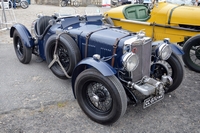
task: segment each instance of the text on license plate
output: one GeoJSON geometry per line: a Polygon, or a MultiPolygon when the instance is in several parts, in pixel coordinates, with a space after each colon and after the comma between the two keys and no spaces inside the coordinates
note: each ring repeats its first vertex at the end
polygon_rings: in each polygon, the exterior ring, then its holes
{"type": "Polygon", "coordinates": [[[159,101],[163,99],[164,98],[164,94],[161,95],[152,97],[150,97],[144,100],[143,107],[144,108],[146,108],[159,101]]]}

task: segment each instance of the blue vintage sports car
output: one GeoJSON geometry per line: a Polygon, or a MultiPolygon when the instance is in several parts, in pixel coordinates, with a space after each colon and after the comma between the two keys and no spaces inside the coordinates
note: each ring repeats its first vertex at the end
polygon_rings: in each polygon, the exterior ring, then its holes
{"type": "Polygon", "coordinates": [[[125,113],[128,102],[135,105],[142,101],[144,109],[164,98],[165,93],[173,91],[179,87],[183,79],[183,67],[177,55],[178,54],[182,54],[182,51],[174,45],[169,43],[169,39],[166,39],[152,43],[151,38],[145,36],[144,32],[140,31],[136,34],[108,24],[104,24],[104,18],[100,15],[95,15],[89,16],[85,15],[81,16],[77,15],[73,16],[63,16],[58,14],[51,16],[41,16],[32,23],[31,32],[23,25],[18,23],[12,26],[10,30],[10,37],[13,38],[13,43],[17,58],[22,64],[28,64],[31,60],[32,54],[40,57],[47,62],[48,66],[55,75],[60,78],[72,78],[72,90],[81,108],[86,114],[90,118],[95,121],[102,124],[111,124],[117,121],[125,113]]]}

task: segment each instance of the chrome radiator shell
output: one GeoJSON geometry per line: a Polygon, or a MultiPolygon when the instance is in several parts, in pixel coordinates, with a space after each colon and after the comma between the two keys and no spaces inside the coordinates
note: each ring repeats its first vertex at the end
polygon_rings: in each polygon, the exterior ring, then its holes
{"type": "Polygon", "coordinates": [[[126,41],[125,40],[125,45],[131,44],[131,48],[132,52],[136,53],[138,55],[139,59],[139,64],[138,66],[134,71],[130,72],[131,76],[132,82],[137,82],[137,81],[142,79],[145,76],[150,76],[150,72],[151,56],[152,48],[151,43],[152,41],[150,37],[144,37],[140,38],[137,37],[133,38],[132,38],[126,41]]]}

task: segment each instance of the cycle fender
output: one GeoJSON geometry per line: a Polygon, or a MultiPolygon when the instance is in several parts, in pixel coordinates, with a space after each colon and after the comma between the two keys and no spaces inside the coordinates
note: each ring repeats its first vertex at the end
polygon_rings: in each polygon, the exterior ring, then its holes
{"type": "Polygon", "coordinates": [[[32,47],[34,45],[34,41],[30,33],[24,25],[18,23],[16,24],[15,24],[11,27],[10,32],[10,37],[13,38],[14,31],[17,30],[19,34],[22,41],[26,47],[32,47]]]}
{"type": "Polygon", "coordinates": [[[78,75],[83,71],[88,68],[91,68],[92,67],[99,71],[102,75],[107,76],[115,75],[116,74],[116,70],[111,66],[107,63],[103,61],[99,60],[96,60],[91,57],[87,57],[89,58],[86,58],[79,62],[75,68],[72,75],[72,81],[71,79],[72,85],[72,90],[75,98],[76,98],[74,88],[75,81],[78,75]]]}
{"type": "Polygon", "coordinates": [[[176,45],[174,44],[170,44],[170,48],[171,47],[173,52],[178,55],[184,55],[184,51],[176,45]]]}

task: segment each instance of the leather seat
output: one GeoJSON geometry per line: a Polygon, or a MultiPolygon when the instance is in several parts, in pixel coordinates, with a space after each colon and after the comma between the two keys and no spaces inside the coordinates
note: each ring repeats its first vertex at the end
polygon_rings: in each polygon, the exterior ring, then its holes
{"type": "Polygon", "coordinates": [[[48,27],[49,23],[49,21],[53,18],[49,16],[42,16],[37,22],[36,27],[36,31],[38,35],[42,35],[47,27],[48,27]]]}
{"type": "Polygon", "coordinates": [[[134,4],[136,5],[132,5],[125,7],[125,10],[124,8],[123,13],[126,19],[130,20],[143,21],[147,21],[150,17],[150,15],[147,7],[143,5],[139,4],[134,4]]]}

